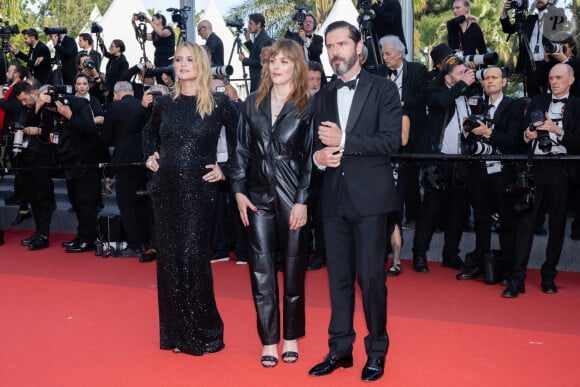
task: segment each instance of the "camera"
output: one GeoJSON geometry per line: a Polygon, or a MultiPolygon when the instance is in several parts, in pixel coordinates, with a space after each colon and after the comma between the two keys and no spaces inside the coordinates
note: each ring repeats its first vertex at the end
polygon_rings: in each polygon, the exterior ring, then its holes
{"type": "Polygon", "coordinates": [[[527,11],[528,7],[528,0],[511,0],[509,6],[510,4],[510,9],[523,10],[527,11]]]}
{"type": "Polygon", "coordinates": [[[499,58],[497,52],[488,52],[484,54],[476,55],[465,55],[460,51],[456,51],[455,56],[459,59],[463,60],[465,62],[471,62],[477,65],[496,65],[499,58]]]}
{"type": "Polygon", "coordinates": [[[55,34],[58,35],[63,34],[67,34],[68,32],[67,28],[65,27],[48,27],[44,28],[44,33],[47,35],[51,35],[55,34]]]}
{"type": "Polygon", "coordinates": [[[296,22],[302,27],[305,20],[306,15],[307,17],[307,12],[311,11],[312,7],[311,6],[299,5],[300,6],[295,6],[294,8],[297,12],[293,15],[291,19],[296,22]]]}
{"type": "Polygon", "coordinates": [[[371,7],[372,3],[372,1],[370,0],[358,0],[356,7],[358,10],[358,8],[362,9],[366,11],[369,11],[371,7]]]}
{"type": "Polygon", "coordinates": [[[12,150],[14,155],[17,155],[22,152],[22,150],[27,148],[28,144],[28,140],[25,136],[23,130],[25,126],[19,122],[15,122],[14,127],[15,131],[13,137],[12,150]]]}
{"type": "MultiPolygon", "coordinates": [[[[15,35],[19,33],[20,32],[19,29],[18,25],[11,25],[13,26],[7,25],[3,25],[5,26],[0,26],[0,36],[5,37],[11,35],[15,35]]],[[[1,18],[0,20],[1,22],[1,18]]]]}
{"type": "Polygon", "coordinates": [[[94,21],[91,25],[91,33],[98,34],[102,33],[103,31],[103,27],[97,23],[95,22],[94,21]]]}
{"type": "Polygon", "coordinates": [[[72,86],[68,85],[55,85],[49,87],[47,93],[51,98],[51,101],[46,105],[49,107],[56,107],[56,101],[58,101],[65,105],[70,105],[70,101],[67,95],[72,95],[72,86]]]}
{"type": "Polygon", "coordinates": [[[516,180],[507,187],[506,192],[518,199],[513,206],[513,210],[517,213],[521,213],[529,209],[533,206],[535,199],[535,191],[536,187],[535,178],[531,175],[529,171],[525,170],[520,172],[516,175],[516,180]]]}
{"type": "MultiPolygon", "coordinates": [[[[537,132],[538,148],[542,151],[546,153],[550,153],[552,146],[552,142],[547,131],[541,130],[537,132]]],[[[530,113],[531,122],[529,128],[530,131],[536,131],[536,128],[544,124],[544,113],[540,110],[535,110],[530,113]]]]}
{"type": "Polygon", "coordinates": [[[137,12],[139,13],[134,13],[134,14],[140,22],[145,22],[147,19],[147,15],[143,12],[137,12]]]}
{"type": "Polygon", "coordinates": [[[470,132],[474,129],[479,126],[478,120],[485,122],[486,120],[486,114],[489,109],[490,105],[486,103],[485,99],[481,96],[476,95],[468,98],[467,103],[472,113],[466,119],[463,123],[463,131],[470,132]]]}
{"type": "Polygon", "coordinates": [[[102,256],[100,257],[106,258],[110,256],[112,252],[112,248],[109,242],[105,242],[98,240],[95,244],[95,256],[102,256]]]}
{"type": "Polygon", "coordinates": [[[163,95],[161,91],[150,91],[149,94],[150,95],[152,96],[154,100],[163,95]]]}
{"type": "Polygon", "coordinates": [[[442,191],[446,191],[448,188],[443,175],[438,165],[432,165],[422,169],[420,177],[420,183],[424,190],[429,192],[442,191]]]}
{"type": "Polygon", "coordinates": [[[226,22],[226,26],[227,26],[238,29],[238,30],[242,30],[244,26],[244,22],[240,19],[234,19],[236,20],[228,21],[226,22]]]}
{"type": "Polygon", "coordinates": [[[212,76],[229,76],[233,74],[233,68],[230,64],[225,66],[219,66],[213,67],[211,68],[211,72],[212,76]]]}
{"type": "Polygon", "coordinates": [[[177,24],[180,29],[182,29],[185,27],[187,19],[187,11],[191,11],[191,7],[185,6],[184,7],[180,9],[173,8],[169,8],[165,11],[170,12],[172,12],[172,21],[177,24]]]}
{"type": "Polygon", "coordinates": [[[88,58],[83,61],[82,66],[85,69],[90,71],[94,69],[95,69],[96,65],[95,61],[93,59],[89,58],[88,58]]]}
{"type": "Polygon", "coordinates": [[[174,67],[173,65],[169,65],[169,66],[153,68],[145,71],[144,77],[149,78],[160,76],[163,74],[170,75],[173,79],[174,75],[174,67]]]}
{"type": "Polygon", "coordinates": [[[544,50],[546,54],[553,54],[559,52],[563,52],[563,46],[561,43],[549,42],[545,44],[544,45],[544,50]]]}

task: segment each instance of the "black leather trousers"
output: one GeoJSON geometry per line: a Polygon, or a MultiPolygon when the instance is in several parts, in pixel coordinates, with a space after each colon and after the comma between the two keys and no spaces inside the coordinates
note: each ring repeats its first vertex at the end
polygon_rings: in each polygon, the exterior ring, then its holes
{"type": "Polygon", "coordinates": [[[304,291],[305,269],[307,261],[307,233],[304,227],[294,231],[289,230],[289,222],[292,205],[283,200],[273,199],[267,203],[256,204],[258,211],[248,213],[250,224],[248,228],[248,260],[250,272],[253,297],[257,315],[257,324],[259,336],[263,345],[277,344],[280,340],[280,321],[279,294],[276,263],[279,254],[281,258],[283,275],[283,337],[287,340],[293,340],[305,335],[305,308],[304,291]]]}

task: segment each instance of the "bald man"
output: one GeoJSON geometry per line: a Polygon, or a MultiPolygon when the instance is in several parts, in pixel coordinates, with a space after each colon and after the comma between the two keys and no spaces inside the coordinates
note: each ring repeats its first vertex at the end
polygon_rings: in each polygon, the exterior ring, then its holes
{"type": "Polygon", "coordinates": [[[224,65],[224,48],[222,40],[214,33],[212,27],[211,23],[207,20],[203,20],[198,23],[197,30],[202,39],[206,40],[205,44],[208,48],[210,52],[211,56],[211,63],[212,67],[224,65]]]}

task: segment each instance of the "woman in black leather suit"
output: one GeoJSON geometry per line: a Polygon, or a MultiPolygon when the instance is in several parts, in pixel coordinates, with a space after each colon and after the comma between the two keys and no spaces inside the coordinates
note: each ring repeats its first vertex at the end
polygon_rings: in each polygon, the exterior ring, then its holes
{"type": "Polygon", "coordinates": [[[312,166],[313,106],[309,100],[307,85],[307,67],[302,50],[293,40],[281,39],[273,45],[262,71],[262,81],[259,89],[248,97],[244,104],[238,125],[237,142],[235,149],[232,184],[241,218],[248,231],[248,254],[253,296],[257,314],[258,332],[263,345],[261,361],[263,366],[269,368],[274,367],[278,361],[277,345],[280,340],[280,319],[276,265],[277,254],[282,257],[284,283],[283,302],[283,337],[282,360],[293,364],[298,358],[297,339],[304,335],[305,327],[304,281],[307,258],[306,232],[304,228],[307,218],[307,204],[312,166]]]}

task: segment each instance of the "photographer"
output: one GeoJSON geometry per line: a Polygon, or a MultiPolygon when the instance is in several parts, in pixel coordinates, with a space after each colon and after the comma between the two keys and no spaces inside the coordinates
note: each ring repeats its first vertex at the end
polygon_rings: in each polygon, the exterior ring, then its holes
{"type": "Polygon", "coordinates": [[[134,97],[139,100],[143,97],[145,89],[155,84],[155,76],[160,74],[153,74],[151,70],[155,70],[154,64],[149,61],[138,63],[138,64],[129,68],[125,73],[121,75],[119,81],[126,81],[131,83],[134,97]],[[137,79],[134,77],[137,76],[137,79]]]}
{"type": "Polygon", "coordinates": [[[68,253],[74,253],[94,250],[97,237],[96,225],[97,219],[97,199],[95,193],[99,188],[99,171],[95,168],[81,168],[85,165],[95,165],[98,161],[97,145],[98,141],[98,135],[89,101],[84,98],[68,95],[60,87],[47,85],[41,88],[36,105],[36,112],[42,116],[41,128],[43,132],[48,131],[57,164],[64,167],[64,176],[66,180],[68,196],[78,220],[77,237],[71,241],[62,243],[68,253]]]}
{"type": "Polygon", "coordinates": [[[454,18],[447,22],[448,40],[448,44],[450,48],[461,51],[465,55],[485,54],[487,49],[482,31],[477,22],[478,18],[470,14],[470,4],[469,0],[456,0],[453,4],[453,12],[454,18]]]}
{"type": "MultiPolygon", "coordinates": [[[[514,200],[505,193],[507,188],[515,179],[513,165],[496,161],[468,161],[467,189],[474,212],[474,222],[476,237],[475,251],[466,255],[464,270],[456,278],[460,280],[478,279],[484,275],[484,256],[491,254],[491,235],[492,213],[497,209],[501,222],[499,237],[501,252],[505,260],[513,260],[514,248],[515,215],[512,209],[514,200]]],[[[464,122],[463,129],[464,138],[463,154],[517,154],[520,150],[523,130],[522,123],[524,119],[524,107],[522,103],[504,95],[503,90],[507,83],[505,72],[498,67],[490,67],[484,71],[483,89],[488,101],[482,103],[481,114],[476,121],[464,122]]]]}
{"type": "Polygon", "coordinates": [[[27,55],[26,55],[13,45],[9,46],[12,53],[19,59],[24,61],[31,72],[34,78],[38,80],[43,84],[48,83],[51,70],[51,56],[50,51],[46,45],[40,41],[38,32],[33,27],[22,31],[25,44],[30,47],[27,55]]]}
{"type": "MultiPolygon", "coordinates": [[[[376,16],[372,21],[372,25],[375,43],[376,47],[381,48],[378,44],[381,37],[388,35],[394,35],[398,37],[405,47],[405,53],[407,53],[406,43],[402,23],[402,11],[401,6],[398,0],[382,0],[370,5],[376,16]]],[[[366,2],[372,2],[372,0],[359,0],[359,8],[361,8],[361,3],[366,2]]]]}
{"type": "MultiPolygon", "coordinates": [[[[556,268],[561,254],[565,231],[570,178],[577,183],[580,177],[577,162],[562,163],[548,162],[536,162],[531,169],[532,177],[535,181],[534,199],[530,209],[524,212],[518,220],[516,232],[514,273],[509,286],[504,290],[502,297],[513,298],[526,291],[524,282],[534,235],[535,219],[541,203],[545,200],[549,213],[549,234],[546,249],[546,259],[541,268],[541,288],[544,293],[550,294],[557,293],[558,289],[554,281],[557,274],[556,268]]],[[[551,70],[549,76],[550,93],[539,95],[532,98],[525,121],[531,125],[524,131],[524,139],[528,146],[530,152],[536,155],[545,155],[580,154],[580,100],[570,94],[570,88],[574,81],[573,70],[568,64],[557,64],[551,70]]]]}
{"type": "Polygon", "coordinates": [[[545,65],[540,67],[541,77],[541,83],[547,85],[548,83],[548,76],[549,72],[554,65],[558,63],[564,63],[568,64],[573,68],[575,80],[569,92],[576,97],[580,97],[580,58],[577,57],[578,52],[576,40],[572,35],[566,33],[565,37],[557,41],[551,42],[545,46],[549,49],[549,52],[545,51],[545,55],[544,59],[545,65]]]}
{"type": "MultiPolygon", "coordinates": [[[[463,263],[458,256],[463,224],[468,206],[464,181],[465,172],[460,163],[443,162],[425,167],[421,174],[437,176],[435,183],[428,187],[423,180],[425,192],[415,231],[413,245],[413,267],[416,272],[428,273],[428,269],[426,255],[442,208],[446,215],[442,266],[462,271],[463,263]]],[[[475,94],[475,75],[472,70],[468,70],[463,61],[453,55],[446,60],[438,78],[430,84],[426,92],[426,101],[429,111],[429,119],[417,149],[417,153],[430,153],[459,154],[463,120],[471,114],[466,98],[475,94]]]]}
{"type": "Polygon", "coordinates": [[[205,46],[207,47],[211,55],[211,67],[224,66],[224,48],[222,40],[214,33],[212,27],[211,23],[207,20],[203,20],[197,24],[197,31],[202,39],[206,40],[205,46]]]}
{"type": "Polygon", "coordinates": [[[104,106],[106,97],[107,90],[105,82],[105,76],[103,73],[99,73],[96,68],[96,63],[90,58],[88,54],[82,53],[78,55],[77,62],[77,74],[84,74],[88,77],[89,85],[89,93],[93,98],[97,99],[102,106],[104,106]]]}
{"type": "Polygon", "coordinates": [[[114,39],[111,43],[108,52],[103,40],[100,36],[98,42],[105,57],[109,59],[106,68],[106,82],[105,82],[107,93],[106,95],[107,99],[107,103],[111,103],[113,100],[113,91],[115,83],[119,81],[124,73],[128,70],[129,66],[126,58],[123,54],[125,50],[125,45],[123,41],[119,39],[114,39]]]}
{"type": "MultiPolygon", "coordinates": [[[[145,13],[140,13],[132,15],[132,24],[139,35],[142,30],[137,27],[136,23],[138,19],[141,23],[149,23],[154,31],[141,38],[154,42],[153,43],[155,48],[154,57],[154,63],[156,67],[162,67],[169,66],[172,62],[171,58],[173,57],[175,50],[175,37],[174,32],[171,27],[167,26],[166,17],[159,13],[154,14],[151,19],[145,13]]],[[[160,78],[157,83],[161,83],[160,78]]]]}
{"type": "Polygon", "coordinates": [[[102,55],[98,51],[93,48],[93,39],[90,33],[81,33],[78,37],[78,46],[82,49],[77,55],[85,54],[89,56],[95,64],[95,68],[97,72],[100,72],[100,67],[102,60],[102,55]]]}
{"type": "Polygon", "coordinates": [[[239,52],[239,59],[242,63],[243,66],[248,66],[249,68],[251,84],[250,92],[256,91],[260,83],[261,77],[262,63],[260,57],[262,46],[262,42],[270,38],[265,30],[265,19],[263,15],[258,13],[249,14],[248,28],[244,30],[244,36],[246,40],[244,44],[249,51],[250,49],[250,55],[247,59],[243,53],[239,52]],[[251,38],[250,33],[254,36],[253,41],[251,38]]]}
{"type": "Polygon", "coordinates": [[[524,38],[520,40],[519,52],[516,67],[516,72],[523,73],[527,95],[531,97],[545,92],[545,87],[542,87],[540,76],[537,69],[542,66],[542,62],[544,58],[544,44],[548,42],[544,39],[544,17],[548,12],[548,7],[552,5],[549,0],[536,0],[535,5],[538,13],[525,16],[527,11],[526,6],[528,1],[521,1],[522,6],[516,8],[515,15],[516,22],[512,23],[508,15],[508,11],[512,8],[512,1],[506,0],[504,4],[502,14],[500,20],[503,32],[510,34],[517,34],[512,38],[516,39],[518,34],[525,34],[529,42],[529,47],[525,47],[525,43],[524,38]],[[536,65],[536,71],[532,67],[532,62],[536,65]],[[531,59],[528,51],[532,53],[531,59]]]}
{"type": "MultiPolygon", "coordinates": [[[[55,50],[55,61],[61,64],[62,83],[68,85],[74,85],[74,78],[77,72],[76,69],[76,62],[78,54],[77,44],[74,39],[66,34],[66,28],[53,27],[55,28],[45,28],[45,31],[51,40],[55,50]],[[58,33],[50,33],[52,32],[60,32],[58,33]]],[[[57,79],[52,81],[56,83],[57,79]]]]}
{"type": "Polygon", "coordinates": [[[307,14],[301,10],[303,8],[295,7],[299,9],[297,13],[293,16],[293,20],[304,20],[301,22],[297,21],[298,28],[298,32],[293,32],[288,29],[284,37],[296,41],[304,50],[306,62],[314,61],[320,63],[320,56],[323,50],[323,37],[314,33],[317,26],[316,20],[312,14],[307,14]]]}
{"type": "MultiPolygon", "coordinates": [[[[15,135],[14,147],[19,150],[17,155],[19,166],[23,168],[46,167],[53,164],[50,154],[50,132],[44,126],[39,113],[39,99],[33,87],[26,82],[19,82],[14,86],[13,93],[21,105],[15,127],[21,131],[20,142],[15,135]]],[[[54,197],[54,189],[50,172],[39,170],[30,169],[21,171],[22,188],[26,194],[26,197],[31,204],[33,217],[35,224],[35,232],[28,238],[22,240],[21,244],[31,250],[39,250],[49,247],[49,237],[54,197]]]]}

